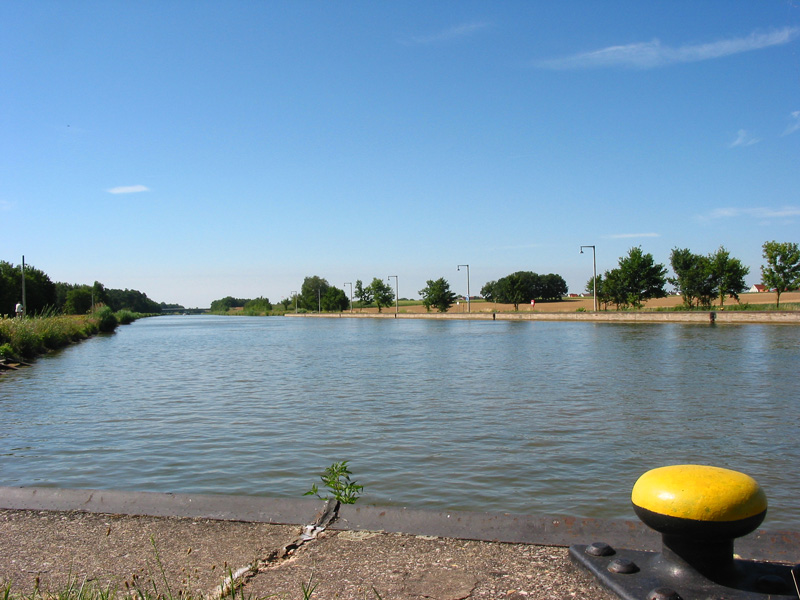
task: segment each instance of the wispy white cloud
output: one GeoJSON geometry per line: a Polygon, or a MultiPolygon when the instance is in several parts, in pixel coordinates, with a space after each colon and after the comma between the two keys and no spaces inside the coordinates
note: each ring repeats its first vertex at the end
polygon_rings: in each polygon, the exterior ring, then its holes
{"type": "Polygon", "coordinates": [[[745,208],[729,207],[718,208],[704,215],[700,215],[701,219],[706,220],[747,217],[746,218],[765,220],[770,219],[784,219],[796,217],[800,217],[800,207],[787,205],[779,208],[761,207],[749,207],[745,208]]]}
{"type": "Polygon", "coordinates": [[[151,191],[146,186],[142,185],[135,185],[131,186],[121,186],[112,188],[106,191],[113,194],[124,194],[144,192],[151,191]]]}
{"type": "Polygon", "coordinates": [[[641,238],[649,238],[660,237],[661,234],[652,232],[648,233],[630,233],[612,234],[601,236],[606,239],[618,239],[641,238]]]}
{"type": "Polygon", "coordinates": [[[741,147],[746,146],[754,145],[760,141],[759,139],[752,136],[744,129],[740,129],[737,133],[737,137],[730,145],[729,143],[729,148],[741,147]]]}
{"type": "Polygon", "coordinates": [[[411,37],[408,43],[419,45],[425,45],[446,42],[472,35],[488,27],[490,24],[483,22],[475,22],[471,23],[463,23],[428,35],[411,37]]]}
{"type": "Polygon", "coordinates": [[[800,130],[800,111],[795,111],[790,114],[791,119],[791,123],[783,133],[783,136],[791,134],[800,130]]]}
{"type": "Polygon", "coordinates": [[[539,61],[535,63],[537,67],[559,70],[616,67],[647,69],[680,63],[698,62],[788,43],[800,36],[800,27],[787,27],[768,33],[752,33],[747,37],[724,40],[703,44],[672,47],[663,44],[657,39],[645,42],[614,46],[570,56],[539,61]]]}

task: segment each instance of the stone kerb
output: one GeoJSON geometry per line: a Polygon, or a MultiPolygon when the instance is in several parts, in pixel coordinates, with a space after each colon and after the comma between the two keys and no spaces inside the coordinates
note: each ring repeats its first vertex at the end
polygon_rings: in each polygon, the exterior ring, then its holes
{"type": "Polygon", "coordinates": [[[596,312],[554,313],[536,312],[504,313],[476,312],[470,313],[409,313],[388,311],[380,313],[309,313],[301,314],[287,313],[285,316],[313,318],[353,318],[408,319],[463,320],[553,321],[628,323],[632,322],[651,323],[745,324],[749,323],[800,324],[800,311],[760,311],[756,312],[736,311],[666,312],[610,312],[602,311],[596,312]]]}

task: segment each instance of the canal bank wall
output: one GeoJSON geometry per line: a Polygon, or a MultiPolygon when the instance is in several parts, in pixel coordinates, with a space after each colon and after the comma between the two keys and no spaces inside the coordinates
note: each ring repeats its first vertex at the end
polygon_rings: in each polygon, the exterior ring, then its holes
{"type": "Polygon", "coordinates": [[[514,321],[558,321],[618,323],[687,323],[710,324],[800,324],[800,311],[709,311],[675,312],[577,312],[573,313],[553,312],[530,312],[510,313],[490,312],[468,313],[409,313],[388,311],[381,313],[342,312],[338,313],[285,313],[287,317],[321,318],[425,319],[442,320],[491,320],[514,321]]]}

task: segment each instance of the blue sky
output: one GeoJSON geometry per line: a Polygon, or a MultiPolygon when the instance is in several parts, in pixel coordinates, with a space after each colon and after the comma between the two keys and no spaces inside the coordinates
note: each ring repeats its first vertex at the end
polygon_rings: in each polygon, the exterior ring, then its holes
{"type": "Polygon", "coordinates": [[[640,246],[665,265],[674,246],[708,254],[722,245],[751,268],[748,284],[760,281],[761,245],[768,240],[800,242],[800,3],[795,0],[731,1],[508,2],[162,2],[8,2],[0,4],[0,260],[31,263],[57,281],[139,289],[155,300],[200,307],[227,295],[278,300],[299,289],[305,275],[319,275],[335,285],[397,274],[401,297],[415,297],[428,279],[446,278],[457,293],[466,293],[466,276],[456,265],[469,263],[472,294],[486,282],[518,270],[560,273],[577,293],[592,276],[591,254],[579,254],[579,245],[596,245],[598,271],[610,270],[631,246],[640,246]]]}

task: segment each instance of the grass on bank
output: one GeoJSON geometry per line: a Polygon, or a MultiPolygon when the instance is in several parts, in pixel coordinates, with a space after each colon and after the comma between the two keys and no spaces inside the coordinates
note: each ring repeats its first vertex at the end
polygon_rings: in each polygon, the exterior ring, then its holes
{"type": "Polygon", "coordinates": [[[670,312],[698,312],[721,311],[729,312],[738,311],[755,311],[759,312],[790,311],[796,311],[800,310],[800,303],[782,303],[776,307],[774,303],[764,304],[734,303],[736,302],[722,306],[715,305],[710,307],[694,307],[688,308],[684,305],[680,305],[672,307],[660,307],[649,310],[655,311],[670,312]]]}
{"type": "Polygon", "coordinates": [[[124,310],[115,313],[108,307],[104,306],[87,315],[66,315],[46,314],[38,316],[22,318],[0,318],[0,360],[5,359],[18,362],[29,360],[51,351],[56,350],[99,333],[113,332],[119,324],[128,324],[145,315],[124,310]]]}
{"type": "MultiPolygon", "coordinates": [[[[80,583],[76,580],[69,583],[66,589],[55,592],[45,592],[37,588],[29,593],[13,593],[11,584],[0,585],[0,600],[204,600],[208,598],[216,598],[216,596],[205,596],[181,590],[174,592],[170,589],[161,590],[152,582],[153,591],[138,584],[133,585],[127,584],[125,591],[110,586],[104,587],[95,582],[89,582],[85,580],[80,583]]],[[[286,595],[271,594],[264,596],[256,596],[245,593],[243,588],[232,590],[229,594],[219,597],[219,600],[264,600],[271,598],[290,600],[286,595]]],[[[307,583],[301,583],[300,596],[303,600],[311,600],[318,584],[311,577],[307,583]]],[[[373,596],[374,600],[383,600],[376,589],[372,587],[373,596]]],[[[369,597],[365,594],[365,600],[369,597]]]]}

